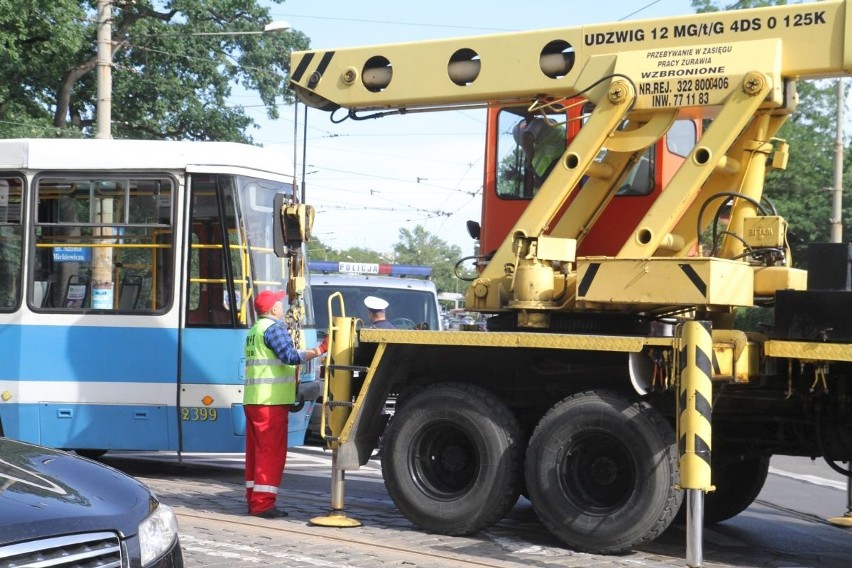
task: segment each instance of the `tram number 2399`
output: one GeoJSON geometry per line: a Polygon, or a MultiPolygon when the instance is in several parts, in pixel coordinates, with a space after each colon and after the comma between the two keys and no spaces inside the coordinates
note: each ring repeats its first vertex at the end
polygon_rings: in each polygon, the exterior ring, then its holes
{"type": "Polygon", "coordinates": [[[216,408],[196,407],[183,407],[181,410],[181,419],[184,421],[216,421],[218,416],[217,410],[216,408]]]}

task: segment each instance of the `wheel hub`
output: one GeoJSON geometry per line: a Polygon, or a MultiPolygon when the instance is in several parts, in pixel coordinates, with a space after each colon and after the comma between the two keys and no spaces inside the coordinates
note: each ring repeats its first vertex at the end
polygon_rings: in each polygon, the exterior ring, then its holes
{"type": "Polygon", "coordinates": [[[451,423],[441,422],[424,429],[415,440],[410,449],[411,466],[410,470],[419,487],[432,498],[443,500],[450,500],[465,493],[477,479],[480,467],[475,446],[467,433],[451,423]]]}
{"type": "Polygon", "coordinates": [[[631,496],[636,480],[636,471],[628,450],[619,440],[609,435],[596,433],[586,433],[572,440],[566,448],[560,469],[560,477],[563,491],[568,499],[584,510],[595,511],[601,514],[616,510],[631,496]]]}

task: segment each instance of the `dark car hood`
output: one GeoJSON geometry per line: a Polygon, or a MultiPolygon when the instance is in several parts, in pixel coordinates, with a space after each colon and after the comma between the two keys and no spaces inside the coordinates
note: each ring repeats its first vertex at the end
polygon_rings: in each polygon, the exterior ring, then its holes
{"type": "Polygon", "coordinates": [[[0,437],[0,545],[66,533],[76,533],[119,529],[124,537],[137,533],[139,522],[145,518],[156,502],[148,489],[138,481],[110,467],[63,452],[6,439],[0,437]]]}

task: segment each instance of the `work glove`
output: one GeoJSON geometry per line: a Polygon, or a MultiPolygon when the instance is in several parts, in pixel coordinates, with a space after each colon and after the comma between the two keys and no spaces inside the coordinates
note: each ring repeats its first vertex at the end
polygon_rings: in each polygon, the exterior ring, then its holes
{"type": "Polygon", "coordinates": [[[319,344],[315,348],[318,354],[318,356],[321,356],[327,352],[328,348],[328,336],[326,336],[324,340],[319,344]]]}

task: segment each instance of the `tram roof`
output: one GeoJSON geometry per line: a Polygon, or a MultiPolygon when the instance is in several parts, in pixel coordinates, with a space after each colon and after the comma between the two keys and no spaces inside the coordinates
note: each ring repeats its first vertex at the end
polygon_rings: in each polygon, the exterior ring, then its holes
{"type": "Polygon", "coordinates": [[[114,169],[138,170],[155,168],[164,169],[194,170],[193,166],[208,167],[233,167],[246,168],[292,178],[293,171],[292,160],[282,153],[252,145],[228,142],[134,140],[116,139],[10,139],[0,140],[0,169],[46,169],[55,170],[114,169]]]}

